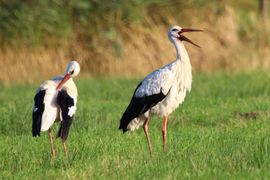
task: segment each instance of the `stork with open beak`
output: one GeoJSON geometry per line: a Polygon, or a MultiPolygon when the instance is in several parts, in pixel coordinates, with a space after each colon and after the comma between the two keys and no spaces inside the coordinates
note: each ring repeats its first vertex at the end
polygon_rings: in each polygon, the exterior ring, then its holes
{"type": "Polygon", "coordinates": [[[66,142],[68,135],[70,126],[73,118],[76,111],[77,97],[77,88],[72,78],[78,75],[80,71],[80,67],[77,61],[71,61],[68,65],[64,77],[60,76],[56,77],[51,80],[47,80],[40,85],[34,98],[34,104],[32,116],[32,135],[35,137],[40,136],[40,132],[49,130],[49,136],[51,144],[51,152],[54,159],[55,157],[55,153],[54,142],[51,128],[53,124],[56,120],[60,120],[60,127],[57,136],[61,138],[63,143],[64,152],[67,156],[67,149],[66,142]]]}
{"type": "Polygon", "coordinates": [[[138,85],[128,106],[121,118],[120,123],[119,129],[121,129],[125,132],[130,130],[133,131],[143,125],[144,131],[147,139],[150,155],[152,151],[148,130],[148,126],[149,120],[151,116],[156,115],[163,117],[162,130],[163,144],[163,148],[165,151],[166,147],[167,123],[169,114],[170,114],[185,100],[186,92],[191,90],[192,76],[192,69],[190,61],[189,56],[183,42],[185,41],[190,43],[198,47],[200,47],[182,34],[188,32],[198,32],[203,31],[196,29],[182,28],[178,26],[174,26],[169,29],[168,34],[168,39],[172,42],[176,49],[176,59],[172,62],[146,76],[144,80],[138,85]]]}

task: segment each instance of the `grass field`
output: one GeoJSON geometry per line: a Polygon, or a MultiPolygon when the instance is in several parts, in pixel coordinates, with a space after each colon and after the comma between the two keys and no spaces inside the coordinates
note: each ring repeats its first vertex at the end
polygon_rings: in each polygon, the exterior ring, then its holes
{"type": "MultiPolygon", "coordinates": [[[[49,146],[48,133],[43,133],[40,138],[33,138],[31,134],[31,112],[34,94],[38,85],[13,85],[7,87],[0,85],[0,179],[58,179],[62,178],[67,179],[119,179],[146,179],[150,178],[161,179],[193,179],[197,178],[208,179],[239,179],[265,179],[270,178],[270,97],[270,74],[266,72],[254,72],[252,73],[229,75],[223,74],[207,75],[197,74],[194,78],[192,91],[187,97],[183,105],[171,115],[168,124],[168,149],[164,153],[162,148],[161,125],[163,121],[159,118],[153,118],[149,125],[153,149],[152,157],[148,154],[147,144],[142,128],[132,133],[124,134],[118,130],[119,120],[129,101],[139,79],[131,80],[119,78],[76,79],[79,91],[79,97],[77,113],[68,138],[69,156],[65,157],[62,150],[61,140],[56,141],[57,155],[56,160],[51,159],[49,146]]],[[[58,124],[53,127],[56,134],[58,124]]]]}

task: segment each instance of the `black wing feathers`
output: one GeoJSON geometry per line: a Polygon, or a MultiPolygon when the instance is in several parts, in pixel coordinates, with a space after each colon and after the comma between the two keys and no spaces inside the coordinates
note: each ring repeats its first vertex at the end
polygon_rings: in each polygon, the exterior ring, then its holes
{"type": "Polygon", "coordinates": [[[42,115],[44,111],[45,106],[44,103],[44,98],[46,91],[47,90],[41,90],[35,95],[34,100],[34,107],[32,115],[32,134],[34,137],[39,136],[40,136],[41,123],[42,119],[42,115]]]}
{"type": "Polygon", "coordinates": [[[74,100],[69,96],[65,90],[60,90],[57,97],[57,104],[60,106],[62,119],[59,131],[57,137],[62,137],[60,138],[64,141],[67,139],[69,131],[69,129],[72,123],[73,116],[69,116],[69,110],[73,105],[74,107],[74,100]]]}
{"type": "Polygon", "coordinates": [[[159,102],[163,100],[163,99],[167,96],[163,94],[161,90],[159,94],[150,95],[150,96],[139,97],[135,97],[135,93],[140,85],[142,84],[140,83],[137,87],[134,93],[130,103],[127,108],[122,117],[120,121],[120,124],[119,129],[122,129],[124,133],[125,132],[127,131],[127,127],[130,122],[135,118],[138,117],[147,111],[152,107],[156,105],[159,102]]]}

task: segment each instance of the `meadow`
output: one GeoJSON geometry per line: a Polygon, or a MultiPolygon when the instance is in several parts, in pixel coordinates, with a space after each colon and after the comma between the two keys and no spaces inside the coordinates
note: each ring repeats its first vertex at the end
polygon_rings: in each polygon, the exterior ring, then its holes
{"type": "MultiPolygon", "coordinates": [[[[162,145],[161,128],[162,120],[156,117],[151,120],[149,126],[150,136],[153,148],[153,153],[150,157],[147,147],[145,136],[142,128],[134,132],[125,134],[118,130],[119,120],[129,101],[136,86],[140,79],[110,78],[86,78],[76,79],[79,91],[79,97],[77,113],[72,125],[68,141],[68,157],[64,156],[61,141],[56,139],[57,157],[54,161],[50,154],[50,145],[47,133],[42,133],[40,138],[33,138],[31,134],[31,112],[34,96],[38,83],[33,84],[13,85],[7,86],[1,85],[0,98],[0,179],[90,179],[150,179],[192,179],[196,178],[207,179],[259,179],[270,178],[270,128],[269,115],[270,73],[264,72],[248,72],[250,73],[234,74],[218,73],[210,75],[204,74],[195,74],[192,91],[188,95],[184,103],[170,116],[168,124],[168,151],[163,152],[162,145]]],[[[57,130],[59,124],[54,124],[54,134],[57,130]]]]}

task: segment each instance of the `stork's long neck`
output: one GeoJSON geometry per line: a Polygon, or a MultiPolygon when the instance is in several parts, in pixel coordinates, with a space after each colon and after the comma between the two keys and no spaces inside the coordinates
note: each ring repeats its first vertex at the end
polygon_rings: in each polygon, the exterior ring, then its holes
{"type": "Polygon", "coordinates": [[[176,40],[174,41],[173,42],[173,43],[176,49],[176,59],[187,63],[190,63],[189,56],[184,45],[181,41],[177,40],[176,40]]]}
{"type": "Polygon", "coordinates": [[[179,89],[184,89],[190,91],[191,89],[192,78],[191,65],[190,61],[189,56],[182,42],[178,40],[174,41],[173,42],[176,49],[176,53],[177,57],[176,62],[177,66],[175,73],[176,71],[176,79],[178,80],[179,84],[179,89]]]}

